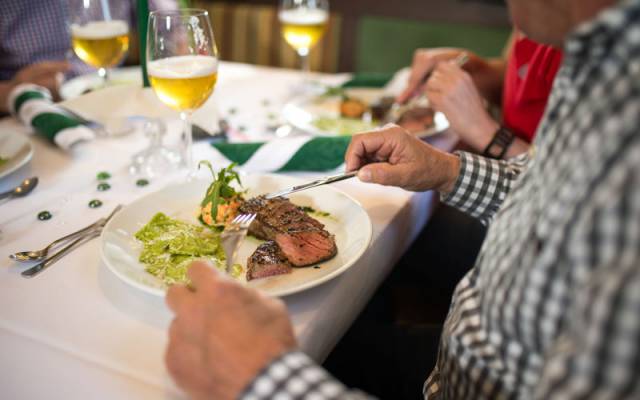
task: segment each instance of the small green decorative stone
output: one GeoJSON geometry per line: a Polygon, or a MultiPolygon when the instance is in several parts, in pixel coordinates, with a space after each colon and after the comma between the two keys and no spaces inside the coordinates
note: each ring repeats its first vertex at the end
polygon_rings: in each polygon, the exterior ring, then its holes
{"type": "Polygon", "coordinates": [[[98,184],[97,189],[99,191],[106,191],[110,189],[111,187],[111,185],[105,182],[98,184]]]}
{"type": "Polygon", "coordinates": [[[148,185],[149,183],[150,182],[146,179],[139,179],[136,181],[136,185],[140,187],[143,187],[148,185]]]}
{"type": "Polygon", "coordinates": [[[112,177],[110,173],[105,171],[102,171],[97,174],[97,179],[100,180],[106,180],[112,177]]]}
{"type": "Polygon", "coordinates": [[[268,113],[267,116],[268,119],[272,120],[276,119],[277,115],[274,113],[268,113]]]}
{"type": "Polygon", "coordinates": [[[93,199],[95,200],[91,200],[88,205],[89,205],[90,208],[98,208],[102,206],[103,205],[102,201],[101,201],[97,199],[93,199]]]}
{"type": "Polygon", "coordinates": [[[265,105],[265,107],[270,105],[270,101],[267,99],[263,99],[261,103],[264,107],[265,105]]]}
{"type": "Polygon", "coordinates": [[[247,128],[246,127],[241,125],[241,126],[238,127],[238,130],[242,132],[245,132],[247,128]]]}
{"type": "Polygon", "coordinates": [[[233,115],[237,113],[237,108],[233,107],[231,109],[230,107],[228,111],[230,115],[233,115]]]}
{"type": "Polygon", "coordinates": [[[37,216],[38,220],[43,221],[44,221],[48,220],[52,218],[52,214],[48,211],[44,210],[46,211],[43,211],[39,212],[37,216]]]}

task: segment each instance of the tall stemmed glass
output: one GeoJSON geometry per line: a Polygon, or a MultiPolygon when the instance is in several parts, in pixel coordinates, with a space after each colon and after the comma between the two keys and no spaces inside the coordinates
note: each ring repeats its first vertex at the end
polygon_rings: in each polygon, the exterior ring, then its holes
{"type": "Polygon", "coordinates": [[[106,86],[109,81],[109,73],[108,69],[117,66],[125,57],[129,47],[129,27],[127,20],[129,11],[128,2],[103,0],[76,0],[70,2],[70,30],[72,41],[72,46],[75,53],[83,62],[98,69],[98,73],[106,86]]]}
{"type": "Polygon", "coordinates": [[[152,88],[162,102],[179,112],[184,125],[182,157],[184,165],[191,175],[195,174],[192,150],[192,135],[191,114],[205,103],[212,93],[216,84],[218,64],[217,50],[207,11],[198,9],[183,9],[175,11],[156,11],[150,13],[147,38],[147,71],[152,88]]]}
{"type": "Polygon", "coordinates": [[[297,53],[300,59],[302,71],[306,73],[310,72],[309,53],[314,46],[324,35],[329,18],[329,4],[328,0],[281,0],[279,12],[279,20],[281,24],[282,33],[285,40],[297,53]]]}

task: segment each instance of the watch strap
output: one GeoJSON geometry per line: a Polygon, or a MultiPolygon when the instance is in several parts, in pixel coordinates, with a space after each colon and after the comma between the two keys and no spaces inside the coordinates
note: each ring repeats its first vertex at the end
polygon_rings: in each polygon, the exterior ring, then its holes
{"type": "Polygon", "coordinates": [[[502,159],[513,142],[515,138],[515,135],[507,129],[502,126],[496,131],[491,141],[487,146],[483,152],[484,156],[496,159],[502,159]]]}

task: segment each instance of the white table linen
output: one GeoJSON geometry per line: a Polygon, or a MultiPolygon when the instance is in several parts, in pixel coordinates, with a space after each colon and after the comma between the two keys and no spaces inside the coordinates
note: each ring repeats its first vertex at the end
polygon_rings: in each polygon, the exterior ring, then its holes
{"type": "MultiPolygon", "coordinates": [[[[35,156],[29,165],[0,182],[0,190],[6,190],[24,178],[35,175],[41,179],[40,185],[29,197],[0,204],[0,379],[0,397],[16,399],[56,398],[79,399],[114,399],[119,398],[154,399],[183,397],[171,381],[164,366],[163,358],[171,316],[162,299],[140,292],[119,280],[100,262],[99,239],[84,245],[35,278],[26,280],[19,275],[24,267],[9,260],[7,255],[16,251],[39,248],[62,235],[82,227],[107,214],[118,203],[124,204],[162,187],[170,178],[153,179],[149,186],[140,189],[126,172],[131,155],[146,146],[142,134],[99,140],[79,145],[68,154],[33,136],[35,156]],[[110,171],[112,190],[97,192],[96,172],[110,171]],[[54,217],[44,223],[35,217],[40,210],[50,210],[54,217]],[[105,204],[97,210],[86,206],[92,198],[101,199],[105,204]]],[[[335,184],[360,202],[372,219],[374,232],[371,247],[357,263],[343,275],[319,287],[285,298],[301,348],[316,360],[323,361],[427,220],[433,202],[431,193],[416,194],[350,180],[335,184]]],[[[223,62],[217,92],[197,120],[206,122],[216,108],[229,117],[234,125],[245,124],[244,137],[253,140],[264,139],[265,115],[277,111],[289,94],[289,88],[301,79],[298,72],[223,62]]],[[[11,118],[0,121],[0,130],[23,134],[28,131],[11,118]]],[[[196,159],[213,157],[215,153],[206,143],[196,145],[196,159]]],[[[438,147],[451,148],[455,140],[449,134],[434,139],[438,147]]],[[[333,84],[347,78],[343,75],[318,75],[319,79],[333,84]]],[[[99,104],[102,109],[116,109],[132,99],[123,99],[120,104],[99,104]]],[[[84,99],[86,108],[98,107],[97,103],[84,99]]],[[[320,174],[298,173],[302,177],[316,177],[320,174]]],[[[173,115],[165,109],[157,112],[162,116],[173,115]]]]}

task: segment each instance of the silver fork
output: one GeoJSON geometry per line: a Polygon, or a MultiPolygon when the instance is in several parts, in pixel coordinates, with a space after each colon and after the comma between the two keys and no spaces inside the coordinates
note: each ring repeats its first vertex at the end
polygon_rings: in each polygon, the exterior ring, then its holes
{"type": "Polygon", "coordinates": [[[239,214],[234,219],[225,229],[221,235],[221,244],[225,252],[226,258],[226,271],[230,272],[238,250],[243,239],[246,237],[249,227],[258,214],[239,214]]]}

